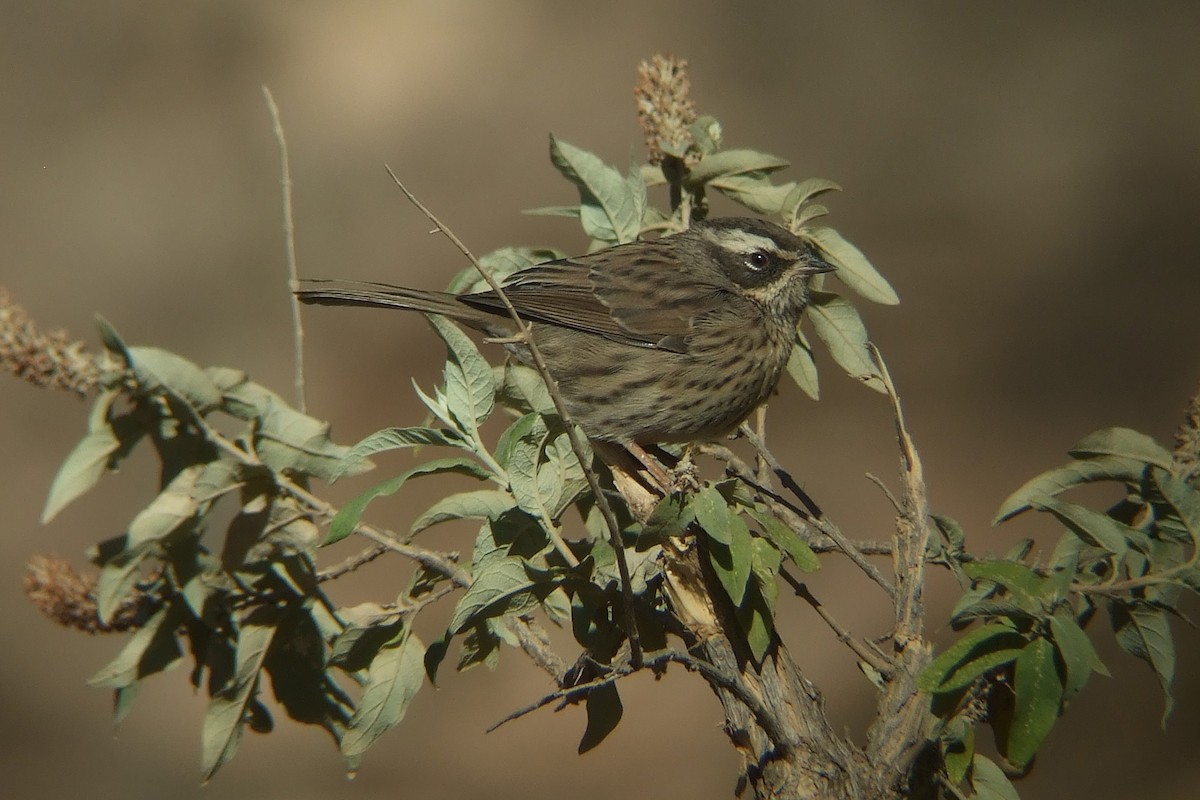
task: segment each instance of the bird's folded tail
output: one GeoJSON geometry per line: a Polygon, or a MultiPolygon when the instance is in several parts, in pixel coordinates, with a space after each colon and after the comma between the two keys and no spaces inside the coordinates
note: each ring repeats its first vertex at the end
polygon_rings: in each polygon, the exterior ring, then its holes
{"type": "Polygon", "coordinates": [[[460,302],[456,296],[448,293],[406,288],[383,283],[331,280],[304,279],[295,294],[300,301],[306,304],[336,306],[359,306],[406,309],[438,314],[456,318],[478,316],[477,312],[460,302]]]}

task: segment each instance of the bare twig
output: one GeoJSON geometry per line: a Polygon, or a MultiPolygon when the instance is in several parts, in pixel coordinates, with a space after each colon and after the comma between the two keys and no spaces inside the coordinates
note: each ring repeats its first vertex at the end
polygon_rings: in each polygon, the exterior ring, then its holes
{"type": "Polygon", "coordinates": [[[570,665],[551,649],[549,638],[544,629],[531,616],[519,616],[512,621],[512,629],[521,647],[535,664],[549,674],[561,689],[570,665]]]}
{"type": "Polygon", "coordinates": [[[782,569],[779,573],[793,589],[796,595],[805,600],[816,612],[843,644],[847,645],[860,659],[867,663],[886,679],[890,679],[895,668],[893,664],[863,641],[853,636],[848,630],[841,626],[815,597],[804,583],[795,578],[788,570],[782,569]]]}
{"type": "Polygon", "coordinates": [[[557,412],[564,423],[572,449],[581,466],[599,510],[606,523],[614,551],[621,580],[623,615],[630,643],[631,659],[634,668],[640,668],[643,663],[642,651],[634,613],[630,574],[621,536],[621,527],[600,485],[599,480],[587,459],[586,443],[567,411],[556,384],[532,335],[531,326],[522,319],[499,283],[457,236],[447,227],[403,184],[390,167],[386,167],[390,176],[402,192],[471,263],[501,300],[518,330],[536,368],[543,380],[557,412]]]}
{"type": "Polygon", "coordinates": [[[837,525],[822,514],[817,506],[799,487],[791,476],[771,453],[760,438],[744,424],[739,430],[771,468],[774,473],[807,508],[807,512],[797,507],[785,498],[758,483],[750,468],[730,453],[735,460],[726,463],[741,463],[738,476],[763,495],[764,501],[785,524],[797,529],[807,526],[815,528],[826,536],[861,570],[891,597],[895,597],[895,588],[840,529],[837,525]]]}
{"type": "Polygon", "coordinates": [[[318,582],[324,582],[337,579],[360,568],[365,565],[372,562],[382,555],[390,551],[389,547],[381,545],[374,545],[334,566],[316,573],[318,582]]]}
{"type": "Polygon", "coordinates": [[[294,382],[297,398],[297,407],[302,412],[306,412],[305,387],[303,364],[303,332],[300,310],[300,303],[296,294],[299,286],[295,242],[295,231],[292,200],[292,183],[287,145],[278,107],[269,88],[264,84],[262,89],[273,124],[273,131],[279,145],[282,195],[287,262],[292,314],[294,353],[294,382]]]}

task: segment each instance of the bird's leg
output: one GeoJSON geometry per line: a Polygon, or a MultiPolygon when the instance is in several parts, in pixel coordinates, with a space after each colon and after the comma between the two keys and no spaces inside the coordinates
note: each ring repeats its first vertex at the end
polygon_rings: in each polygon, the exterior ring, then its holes
{"type": "Polygon", "coordinates": [[[656,483],[658,488],[665,494],[669,494],[674,482],[671,474],[665,469],[663,465],[636,442],[631,441],[625,444],[625,448],[645,469],[651,479],[656,483]]]}

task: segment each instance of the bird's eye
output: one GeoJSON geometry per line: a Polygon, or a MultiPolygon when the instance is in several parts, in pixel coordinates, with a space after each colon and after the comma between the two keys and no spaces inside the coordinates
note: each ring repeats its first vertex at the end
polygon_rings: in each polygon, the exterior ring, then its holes
{"type": "Polygon", "coordinates": [[[756,250],[748,254],[746,262],[748,267],[754,271],[760,271],[766,268],[770,264],[770,259],[766,253],[762,251],[756,250]]]}

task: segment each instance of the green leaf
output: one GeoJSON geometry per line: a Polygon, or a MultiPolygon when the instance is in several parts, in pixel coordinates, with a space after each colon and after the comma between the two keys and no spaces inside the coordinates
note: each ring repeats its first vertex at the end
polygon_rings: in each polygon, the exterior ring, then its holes
{"type": "Polygon", "coordinates": [[[257,392],[251,392],[256,402],[262,401],[262,413],[257,419],[254,441],[255,450],[265,464],[275,470],[300,472],[330,482],[340,476],[360,474],[373,467],[366,459],[347,462],[348,447],[335,444],[330,437],[330,425],[293,409],[274,393],[267,392],[265,396],[259,396],[257,392]]]}
{"type": "Polygon", "coordinates": [[[411,525],[410,532],[414,535],[432,526],[449,520],[469,518],[494,520],[515,506],[515,502],[509,493],[496,490],[477,490],[449,495],[434,504],[411,525]]]}
{"type": "Polygon", "coordinates": [[[43,524],[48,523],[67,505],[85,493],[96,484],[107,468],[113,455],[121,448],[121,442],[109,419],[110,411],[120,391],[110,390],[99,394],[89,416],[87,434],[78,442],[57,472],[52,482],[41,518],[43,524]]]}
{"type": "Polygon", "coordinates": [[[778,548],[787,554],[802,572],[810,573],[819,570],[821,565],[818,556],[798,534],[765,509],[753,508],[746,511],[758,523],[767,539],[778,548]]]}
{"type": "Polygon", "coordinates": [[[623,714],[623,708],[615,682],[609,682],[598,686],[589,691],[586,698],[587,726],[578,747],[579,754],[583,754],[597,746],[618,726],[623,714]]]}
{"type": "Polygon", "coordinates": [[[185,399],[202,416],[221,405],[222,392],[205,371],[192,362],[174,353],[154,347],[130,347],[127,351],[138,379],[146,388],[153,389],[161,385],[185,399]]]}
{"type": "Polygon", "coordinates": [[[206,464],[193,464],[181,470],[170,482],[130,523],[127,535],[127,548],[136,549],[145,544],[160,541],[194,520],[201,510],[196,495],[197,482],[206,471],[206,464]]]}
{"type": "Polygon", "coordinates": [[[505,364],[496,391],[496,398],[498,402],[521,413],[555,414],[557,411],[540,375],[535,369],[510,361],[505,364]]]}
{"type": "Polygon", "coordinates": [[[737,515],[723,495],[714,487],[708,486],[693,495],[688,508],[708,537],[714,541],[729,546],[732,541],[732,528],[737,524],[733,521],[737,515]]]}
{"type": "Polygon", "coordinates": [[[801,390],[813,400],[819,400],[819,382],[817,369],[811,347],[802,336],[798,342],[794,345],[786,365],[788,374],[801,390]]]}
{"type": "Polygon", "coordinates": [[[755,537],[752,541],[752,552],[751,569],[757,583],[760,592],[768,608],[773,612],[779,591],[777,579],[782,562],[782,553],[766,539],[755,537]]]}
{"type": "Polygon", "coordinates": [[[1013,721],[1009,730],[1005,753],[1009,761],[1022,768],[1031,761],[1058,718],[1064,688],[1055,663],[1055,646],[1045,638],[1036,638],[1027,645],[1017,659],[1015,673],[1015,705],[1013,721]]]}
{"type": "Polygon", "coordinates": [[[1170,453],[1150,437],[1135,430],[1119,427],[1112,427],[1097,431],[1083,438],[1070,449],[1069,454],[1076,458],[1088,458],[1105,455],[1122,457],[1159,466],[1170,471],[1172,467],[1172,458],[1170,453]]]}
{"type": "Polygon", "coordinates": [[[640,203],[636,193],[623,175],[593,154],[550,135],[550,154],[553,165],[579,190],[581,210],[580,215],[582,227],[590,238],[613,244],[635,241],[639,236],[644,202],[640,203]]]}
{"type": "Polygon", "coordinates": [[[512,443],[507,460],[510,489],[520,508],[549,522],[557,519],[587,485],[583,470],[572,449],[566,431],[550,432],[543,418],[537,417],[532,422],[527,433],[512,443]]]}
{"type": "Polygon", "coordinates": [[[1030,503],[1033,508],[1051,513],[1066,525],[1074,533],[1087,543],[1113,553],[1118,559],[1124,556],[1128,550],[1128,540],[1132,537],[1137,537],[1141,533],[1107,515],[1076,504],[1064,502],[1047,496],[1036,496],[1030,497],[1030,503]]]}
{"type": "Polygon", "coordinates": [[[715,152],[702,158],[689,172],[686,183],[690,186],[700,186],[718,177],[749,173],[764,173],[776,171],[790,166],[789,162],[781,158],[768,154],[746,149],[733,149],[715,152]]]}
{"type": "Polygon", "coordinates": [[[673,493],[662,498],[646,520],[638,534],[636,549],[642,551],[683,534],[694,518],[692,511],[687,504],[687,497],[681,493],[673,493]]]}
{"type": "Polygon", "coordinates": [[[975,792],[975,800],[1020,800],[1018,793],[999,766],[985,756],[975,754],[973,758],[971,785],[975,792]]]}
{"type": "Polygon", "coordinates": [[[709,546],[710,561],[722,586],[736,607],[742,604],[751,571],[753,551],[753,537],[741,516],[732,513],[729,517],[728,531],[730,542],[726,545],[716,541],[710,541],[709,546]]]}
{"type": "Polygon", "coordinates": [[[955,691],[1004,661],[995,662],[995,654],[1004,653],[1023,646],[1025,639],[1008,624],[997,622],[992,622],[975,629],[962,637],[927,666],[918,677],[918,687],[925,692],[955,691]],[[988,659],[987,666],[978,662],[982,659],[988,659]]]}
{"type": "Polygon", "coordinates": [[[957,785],[964,780],[971,765],[975,749],[975,732],[973,727],[965,724],[960,724],[962,731],[958,735],[949,736],[944,731],[941,739],[944,762],[947,776],[952,785],[957,785]]]}
{"type": "Polygon", "coordinates": [[[1080,461],[1074,461],[1047,471],[1028,481],[1014,492],[1002,503],[992,523],[998,524],[1017,515],[1030,508],[1030,499],[1040,495],[1054,496],[1068,489],[1089,483],[1108,480],[1119,481],[1137,481],[1145,469],[1145,464],[1138,460],[1120,456],[1099,455],[1080,461]]]}
{"type": "Polygon", "coordinates": [[[773,617],[768,602],[762,595],[757,584],[752,584],[746,587],[744,600],[735,611],[739,626],[745,636],[752,658],[757,665],[761,665],[766,655],[775,641],[773,617]]]}
{"type": "Polygon", "coordinates": [[[790,182],[780,185],[772,184],[769,178],[763,173],[746,173],[742,174],[721,176],[710,181],[708,187],[717,190],[734,201],[758,213],[771,216],[780,214],[787,199],[795,187],[794,183],[790,182]]]}
{"type": "MultiPolygon", "coordinates": [[[[566,254],[553,249],[520,247],[504,247],[479,257],[480,265],[489,272],[497,282],[502,282],[514,273],[533,265],[561,258],[566,254]]],[[[451,282],[447,291],[456,294],[469,293],[490,288],[477,269],[472,265],[460,272],[451,282]]],[[[578,216],[578,208],[574,207],[572,216],[578,216]]]]}
{"type": "Polygon", "coordinates": [[[796,184],[784,201],[781,212],[787,227],[791,230],[796,230],[803,222],[802,216],[809,210],[804,208],[813,198],[830,191],[841,191],[841,187],[832,181],[819,178],[810,178],[796,184]]]}
{"type": "Polygon", "coordinates": [[[371,662],[360,702],[341,741],[341,751],[354,771],[367,749],[382,735],[401,721],[425,677],[424,659],[425,648],[420,639],[406,626],[392,641],[380,649],[371,662]]]}
{"type": "Polygon", "coordinates": [[[822,227],[811,227],[803,230],[802,235],[817,246],[829,262],[838,268],[834,276],[865,299],[885,305],[899,304],[899,298],[890,284],[870,263],[859,249],[845,239],[835,229],[822,227]]]}
{"type": "Polygon", "coordinates": [[[1194,550],[1200,550],[1200,488],[1181,478],[1173,476],[1165,471],[1155,470],[1153,474],[1155,482],[1164,498],[1174,511],[1174,515],[1189,532],[1194,550]]]}
{"type": "Polygon", "coordinates": [[[137,585],[142,577],[140,566],[149,553],[149,547],[136,549],[125,549],[109,557],[103,562],[97,580],[96,592],[97,614],[100,621],[105,624],[111,623],[118,610],[135,594],[137,585]]]}
{"type": "Polygon", "coordinates": [[[885,390],[867,346],[868,338],[865,327],[856,309],[844,298],[837,294],[813,290],[808,313],[815,333],[826,345],[835,361],[852,377],[881,393],[885,390]]]}
{"type": "Polygon", "coordinates": [[[1108,676],[1108,671],[1101,660],[1086,632],[1082,629],[1069,609],[1062,607],[1049,618],[1050,629],[1060,657],[1066,669],[1066,682],[1064,688],[1064,699],[1070,700],[1084,688],[1093,670],[1108,676]]]}
{"type": "Polygon", "coordinates": [[[1040,608],[1040,599],[1045,579],[1023,564],[1005,559],[982,559],[963,564],[964,572],[973,580],[986,580],[991,581],[1007,589],[1016,603],[1027,610],[1035,610],[1040,608]]]}
{"type": "Polygon", "coordinates": [[[181,614],[176,606],[170,605],[158,610],[136,630],[120,653],[111,662],[87,680],[88,685],[97,688],[121,689],[134,686],[143,678],[173,668],[181,661],[182,655],[175,633],[181,622],[181,614]]]}
{"type": "Polygon", "coordinates": [[[1140,602],[1114,599],[1109,602],[1110,618],[1118,644],[1129,654],[1146,662],[1155,672],[1165,697],[1165,705],[1162,721],[1164,726],[1174,706],[1172,687],[1176,663],[1176,653],[1166,611],[1140,602]]]}
{"type": "MultiPolygon", "coordinates": [[[[461,446],[463,440],[452,430],[420,426],[386,428],[369,435],[351,447],[343,462],[348,466],[358,463],[370,456],[381,452],[428,445],[449,446],[461,446]]],[[[342,473],[338,472],[334,477],[340,477],[342,473]]]]}
{"type": "Polygon", "coordinates": [[[448,358],[444,372],[444,382],[448,409],[463,430],[473,434],[472,438],[478,438],[478,428],[490,415],[494,406],[494,384],[491,365],[482,356],[469,337],[450,321],[437,315],[426,315],[429,322],[448,348],[448,358]]]}
{"type": "Polygon", "coordinates": [[[238,626],[234,673],[230,681],[212,695],[202,726],[202,773],[204,782],[210,780],[220,767],[233,757],[241,741],[245,721],[258,686],[260,670],[284,611],[276,606],[257,606],[247,613],[238,626]]]}
{"type": "Polygon", "coordinates": [[[487,559],[483,564],[477,563],[478,568],[471,585],[459,600],[448,626],[448,632],[455,634],[486,619],[527,611],[537,606],[556,586],[557,582],[548,579],[543,575],[533,574],[528,570],[524,559],[512,556],[487,559]]]}
{"type": "Polygon", "coordinates": [[[463,457],[441,458],[415,467],[402,474],[368,489],[346,504],[336,515],[330,525],[330,531],[322,545],[328,545],[341,540],[350,535],[359,523],[368,504],[377,497],[395,494],[410,478],[431,474],[454,473],[467,475],[481,479],[489,477],[490,473],[473,460],[463,457]]]}

